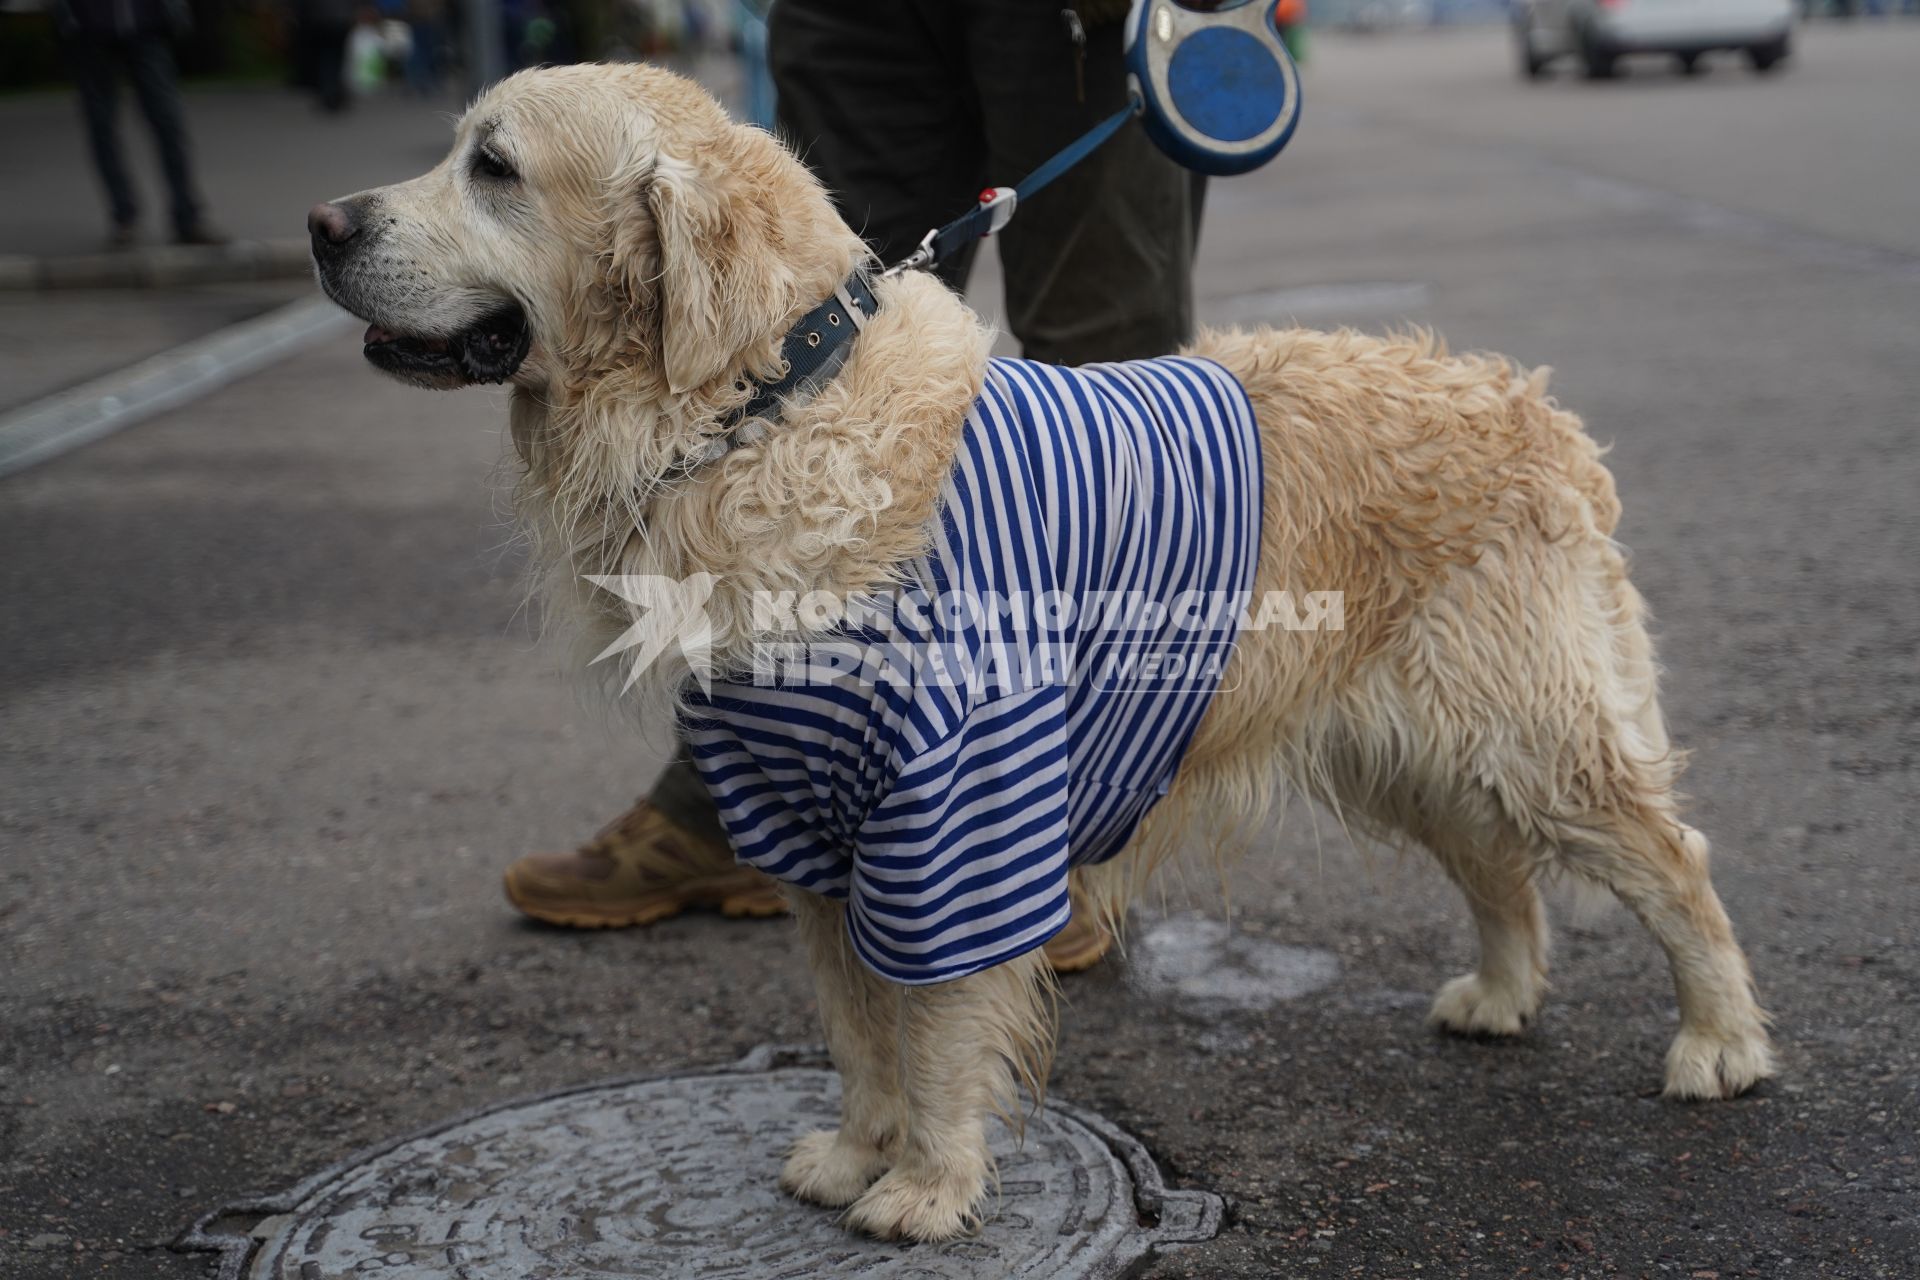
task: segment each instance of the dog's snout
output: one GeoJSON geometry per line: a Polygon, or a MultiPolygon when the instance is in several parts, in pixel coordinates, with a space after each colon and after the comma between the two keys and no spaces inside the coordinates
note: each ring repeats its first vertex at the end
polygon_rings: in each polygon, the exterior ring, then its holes
{"type": "Polygon", "coordinates": [[[323,202],[313,207],[308,216],[308,226],[315,252],[336,251],[347,244],[360,231],[360,223],[355,210],[343,203],[323,202]]]}

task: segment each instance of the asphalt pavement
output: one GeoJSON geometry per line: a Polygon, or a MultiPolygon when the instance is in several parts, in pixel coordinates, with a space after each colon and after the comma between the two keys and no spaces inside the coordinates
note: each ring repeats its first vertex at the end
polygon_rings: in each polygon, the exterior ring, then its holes
{"type": "MultiPolygon", "coordinates": [[[[1653,605],[1694,822],[1715,840],[1715,875],[1775,1018],[1783,1075],[1738,1102],[1682,1107],[1656,1097],[1675,1007],[1663,960],[1632,919],[1612,905],[1555,894],[1555,986],[1538,1025],[1509,1045],[1445,1039],[1421,1025],[1427,996],[1474,954],[1464,906],[1428,864],[1350,845],[1335,823],[1301,806],[1229,878],[1231,936],[1219,886],[1197,865],[1138,913],[1134,954],[1070,981],[1053,1090],[1138,1134],[1170,1183],[1228,1197],[1227,1228],[1213,1242],[1146,1262],[1145,1277],[1452,1276],[1910,1277],[1920,1273],[1920,952],[1915,770],[1920,748],[1919,454],[1920,22],[1806,29],[1793,67],[1764,81],[1730,60],[1691,80],[1654,65],[1613,84],[1519,82],[1503,31],[1315,42],[1299,138],[1269,170],[1211,186],[1199,278],[1206,317],[1437,326],[1453,343],[1556,367],[1555,390],[1612,449],[1636,580],[1653,605]],[[1259,955],[1284,945],[1320,978],[1291,984],[1259,955]],[[1211,963],[1241,968],[1244,982],[1193,983],[1211,963]]],[[[575,690],[534,634],[503,499],[502,404],[492,391],[436,396],[375,379],[350,340],[320,348],[0,485],[0,1276],[200,1277],[206,1261],[165,1247],[198,1214],[247,1192],[281,1188],[361,1147],[493,1100],[606,1076],[728,1062],[756,1044],[817,1039],[811,993],[788,925],[688,917],[642,931],[580,934],[526,925],[499,900],[498,871],[518,852],[577,841],[648,784],[661,747],[575,690]]],[[[87,340],[84,301],[63,330],[9,323],[16,359],[87,340]]],[[[325,170],[289,209],[394,175],[325,170]]],[[[96,299],[106,321],[141,302],[96,299]]]]}

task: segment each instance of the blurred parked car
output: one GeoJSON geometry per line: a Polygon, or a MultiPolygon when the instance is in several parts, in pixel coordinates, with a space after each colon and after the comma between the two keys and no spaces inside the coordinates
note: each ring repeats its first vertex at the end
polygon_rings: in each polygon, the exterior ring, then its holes
{"type": "Polygon", "coordinates": [[[1531,80],[1541,77],[1550,63],[1563,56],[1577,57],[1589,79],[1612,77],[1622,55],[1642,53],[1673,54],[1687,74],[1696,72],[1702,54],[1714,50],[1743,50],[1755,71],[1765,73],[1778,66],[1790,53],[1791,0],[1516,0],[1514,18],[1521,72],[1531,80]]]}

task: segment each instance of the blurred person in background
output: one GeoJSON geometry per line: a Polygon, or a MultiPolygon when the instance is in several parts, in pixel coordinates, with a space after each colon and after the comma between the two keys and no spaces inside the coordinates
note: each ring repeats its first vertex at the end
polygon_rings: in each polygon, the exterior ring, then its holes
{"type": "Polygon", "coordinates": [[[561,12],[543,0],[503,0],[501,10],[506,51],[511,70],[520,70],[536,66],[566,63],[574,60],[571,42],[563,25],[561,12]]]}
{"type": "Polygon", "coordinates": [[[342,112],[348,104],[346,79],[348,42],[356,21],[356,0],[294,0],[296,43],[296,58],[302,68],[302,81],[313,89],[319,109],[329,113],[342,112]]]}
{"type": "Polygon", "coordinates": [[[775,129],[775,94],[768,62],[766,19],[770,0],[736,0],[739,11],[739,41],[745,84],[743,112],[748,122],[769,130],[775,129]]]}
{"type": "MultiPolygon", "coordinates": [[[[1076,0],[1065,6],[1026,0],[776,0],[769,16],[769,50],[780,132],[824,181],[848,223],[861,231],[882,263],[905,257],[927,231],[962,213],[989,182],[1015,182],[1124,104],[1127,94],[1121,31],[1130,0],[1076,0]]],[[[1192,259],[1199,232],[1203,181],[1165,157],[1133,123],[1020,209],[998,241],[1009,325],[1028,358],[1066,365],[1169,354],[1192,337],[1192,259]]],[[[642,800],[573,852],[529,854],[506,869],[509,902],[535,919],[576,928],[649,925],[697,905],[735,916],[768,916],[785,910],[772,879],[736,863],[706,788],[683,752],[642,800]]],[[[1070,881],[1075,914],[1045,950],[1056,970],[1085,969],[1106,953],[1113,939],[1085,903],[1077,875],[1070,881]]],[[[964,289],[976,252],[972,247],[933,268],[950,287],[964,289]]]]}
{"type": "Polygon", "coordinates": [[[402,78],[412,55],[413,35],[409,26],[399,15],[405,12],[405,0],[383,0],[378,4],[363,4],[358,11],[355,24],[348,37],[346,62],[351,90],[355,96],[372,96],[402,78]]]}
{"type": "Polygon", "coordinates": [[[447,43],[447,0],[411,0],[407,7],[406,16],[411,28],[412,41],[406,65],[406,77],[409,89],[422,96],[430,96],[437,91],[445,68],[447,43]]]}
{"type": "Polygon", "coordinates": [[[52,15],[79,92],[92,157],[108,198],[112,248],[128,248],[138,240],[139,205],[121,146],[118,117],[118,77],[124,73],[152,133],[170,195],[170,211],[174,242],[189,245],[218,245],[227,239],[207,222],[193,176],[185,116],[169,41],[191,26],[185,0],[53,0],[52,15]]]}

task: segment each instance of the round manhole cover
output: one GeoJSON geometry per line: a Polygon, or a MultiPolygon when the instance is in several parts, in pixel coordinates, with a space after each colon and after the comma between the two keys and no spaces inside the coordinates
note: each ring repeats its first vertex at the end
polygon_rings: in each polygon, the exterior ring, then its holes
{"type": "Polygon", "coordinates": [[[257,1280],[344,1280],[348,1277],[457,1277],[461,1280],[559,1280],[577,1277],[722,1278],[737,1280],[834,1276],[1061,1280],[1114,1275],[1156,1245],[1206,1239],[1219,1228],[1220,1201],[1206,1193],[1166,1191],[1139,1144],[1097,1117],[1054,1102],[1027,1124],[1023,1143],[994,1122],[1001,1183],[986,1227],[975,1237],[936,1246],[893,1246],[856,1236],[837,1225],[835,1212],[794,1202],[774,1185],[782,1155],[799,1134],[836,1123],[839,1098],[837,1076],[818,1067],[766,1067],[773,1056],[764,1050],[730,1071],[597,1085],[493,1109],[387,1146],[327,1171],[283,1196],[244,1203],[208,1216],[183,1243],[223,1251],[223,1274],[257,1280]],[[244,1213],[261,1219],[247,1235],[215,1235],[210,1224],[244,1213]]]}

